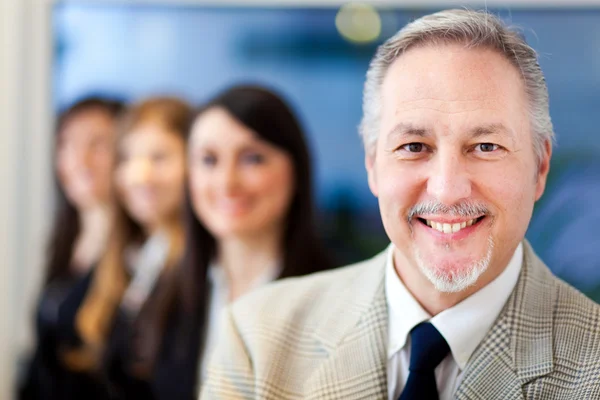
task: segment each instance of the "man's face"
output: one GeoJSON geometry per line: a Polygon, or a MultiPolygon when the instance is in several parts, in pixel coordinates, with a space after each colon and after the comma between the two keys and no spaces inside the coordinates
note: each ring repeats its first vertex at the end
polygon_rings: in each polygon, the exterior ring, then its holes
{"type": "Polygon", "coordinates": [[[534,154],[526,94],[518,70],[497,52],[485,49],[467,49],[460,45],[433,45],[410,49],[391,65],[382,86],[382,110],[379,136],[374,153],[367,156],[366,162],[371,190],[378,197],[383,222],[387,233],[396,248],[394,258],[401,277],[423,275],[441,292],[459,292],[474,284],[485,285],[504,269],[525,233],[530,220],[534,204],[544,191],[551,149],[548,143],[539,167],[534,154]]]}

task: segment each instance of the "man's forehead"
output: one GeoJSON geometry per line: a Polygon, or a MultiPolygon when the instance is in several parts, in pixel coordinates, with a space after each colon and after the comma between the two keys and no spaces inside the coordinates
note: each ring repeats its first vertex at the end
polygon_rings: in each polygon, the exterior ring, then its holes
{"type": "Polygon", "coordinates": [[[489,111],[493,112],[498,110],[499,104],[504,98],[484,94],[476,97],[456,98],[441,99],[429,96],[422,93],[411,91],[407,89],[401,95],[399,91],[389,92],[383,99],[385,107],[392,108],[393,114],[399,114],[405,112],[425,112],[429,111],[452,114],[476,112],[481,111],[489,111]]]}
{"type": "Polygon", "coordinates": [[[427,101],[436,102],[441,106],[445,103],[470,102],[479,102],[496,98],[500,96],[523,90],[522,80],[516,68],[502,55],[495,51],[484,48],[466,48],[458,44],[442,44],[414,48],[399,56],[389,67],[383,82],[382,91],[384,98],[404,102],[427,101]]]}
{"type": "Polygon", "coordinates": [[[524,124],[528,123],[527,98],[519,75],[511,64],[498,53],[485,49],[466,49],[457,45],[444,45],[413,49],[402,55],[390,67],[382,85],[382,116],[381,133],[388,134],[394,131],[406,133],[406,129],[397,130],[397,126],[410,126],[423,132],[468,132],[472,136],[484,132],[488,135],[494,133],[510,134],[514,137],[515,131],[521,131],[524,124]]]}

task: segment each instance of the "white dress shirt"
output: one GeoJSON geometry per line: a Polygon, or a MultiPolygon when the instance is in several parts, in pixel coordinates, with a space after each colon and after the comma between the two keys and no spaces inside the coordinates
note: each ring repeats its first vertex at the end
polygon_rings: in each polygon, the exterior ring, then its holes
{"type": "MultiPolygon", "coordinates": [[[[229,292],[230,290],[225,270],[212,262],[208,269],[208,278],[211,285],[207,323],[205,326],[204,337],[204,343],[202,355],[199,368],[200,378],[199,382],[203,382],[206,375],[209,360],[212,352],[217,342],[221,325],[221,315],[223,311],[229,303],[229,292]]],[[[265,269],[261,275],[257,276],[250,286],[250,290],[253,290],[276,279],[281,274],[281,266],[277,263],[265,269]]]]}
{"type": "Polygon", "coordinates": [[[516,285],[522,265],[523,252],[522,243],[518,246],[507,267],[502,273],[486,286],[458,304],[440,313],[432,318],[420,305],[406,288],[395,271],[393,257],[393,243],[388,248],[387,262],[385,274],[385,286],[388,309],[388,328],[389,338],[387,358],[388,398],[392,400],[398,399],[408,379],[410,360],[410,330],[421,322],[428,321],[434,325],[449,344],[451,352],[434,371],[440,400],[451,400],[461,381],[462,374],[469,359],[495,321],[516,285]]]}

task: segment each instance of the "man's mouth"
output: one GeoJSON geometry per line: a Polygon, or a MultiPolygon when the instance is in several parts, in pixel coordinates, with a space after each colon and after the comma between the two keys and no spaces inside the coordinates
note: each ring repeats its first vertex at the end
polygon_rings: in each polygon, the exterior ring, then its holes
{"type": "Polygon", "coordinates": [[[431,219],[419,218],[415,218],[420,222],[425,225],[442,233],[446,233],[447,234],[459,232],[461,230],[471,226],[479,224],[486,216],[484,215],[479,217],[471,219],[465,219],[461,221],[445,222],[438,221],[431,219]]]}

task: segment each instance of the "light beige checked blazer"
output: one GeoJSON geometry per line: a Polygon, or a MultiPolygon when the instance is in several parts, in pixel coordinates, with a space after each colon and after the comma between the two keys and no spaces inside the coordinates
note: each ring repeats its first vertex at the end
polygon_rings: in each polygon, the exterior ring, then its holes
{"type": "MultiPolygon", "coordinates": [[[[388,326],[386,299],[384,289],[385,253],[353,266],[301,278],[285,280],[250,295],[228,309],[222,337],[213,357],[200,399],[315,399],[387,399],[386,359],[388,326]]],[[[525,241],[523,266],[518,283],[498,318],[467,364],[462,381],[455,394],[455,399],[574,399],[600,399],[600,306],[553,276],[525,241]]]]}

